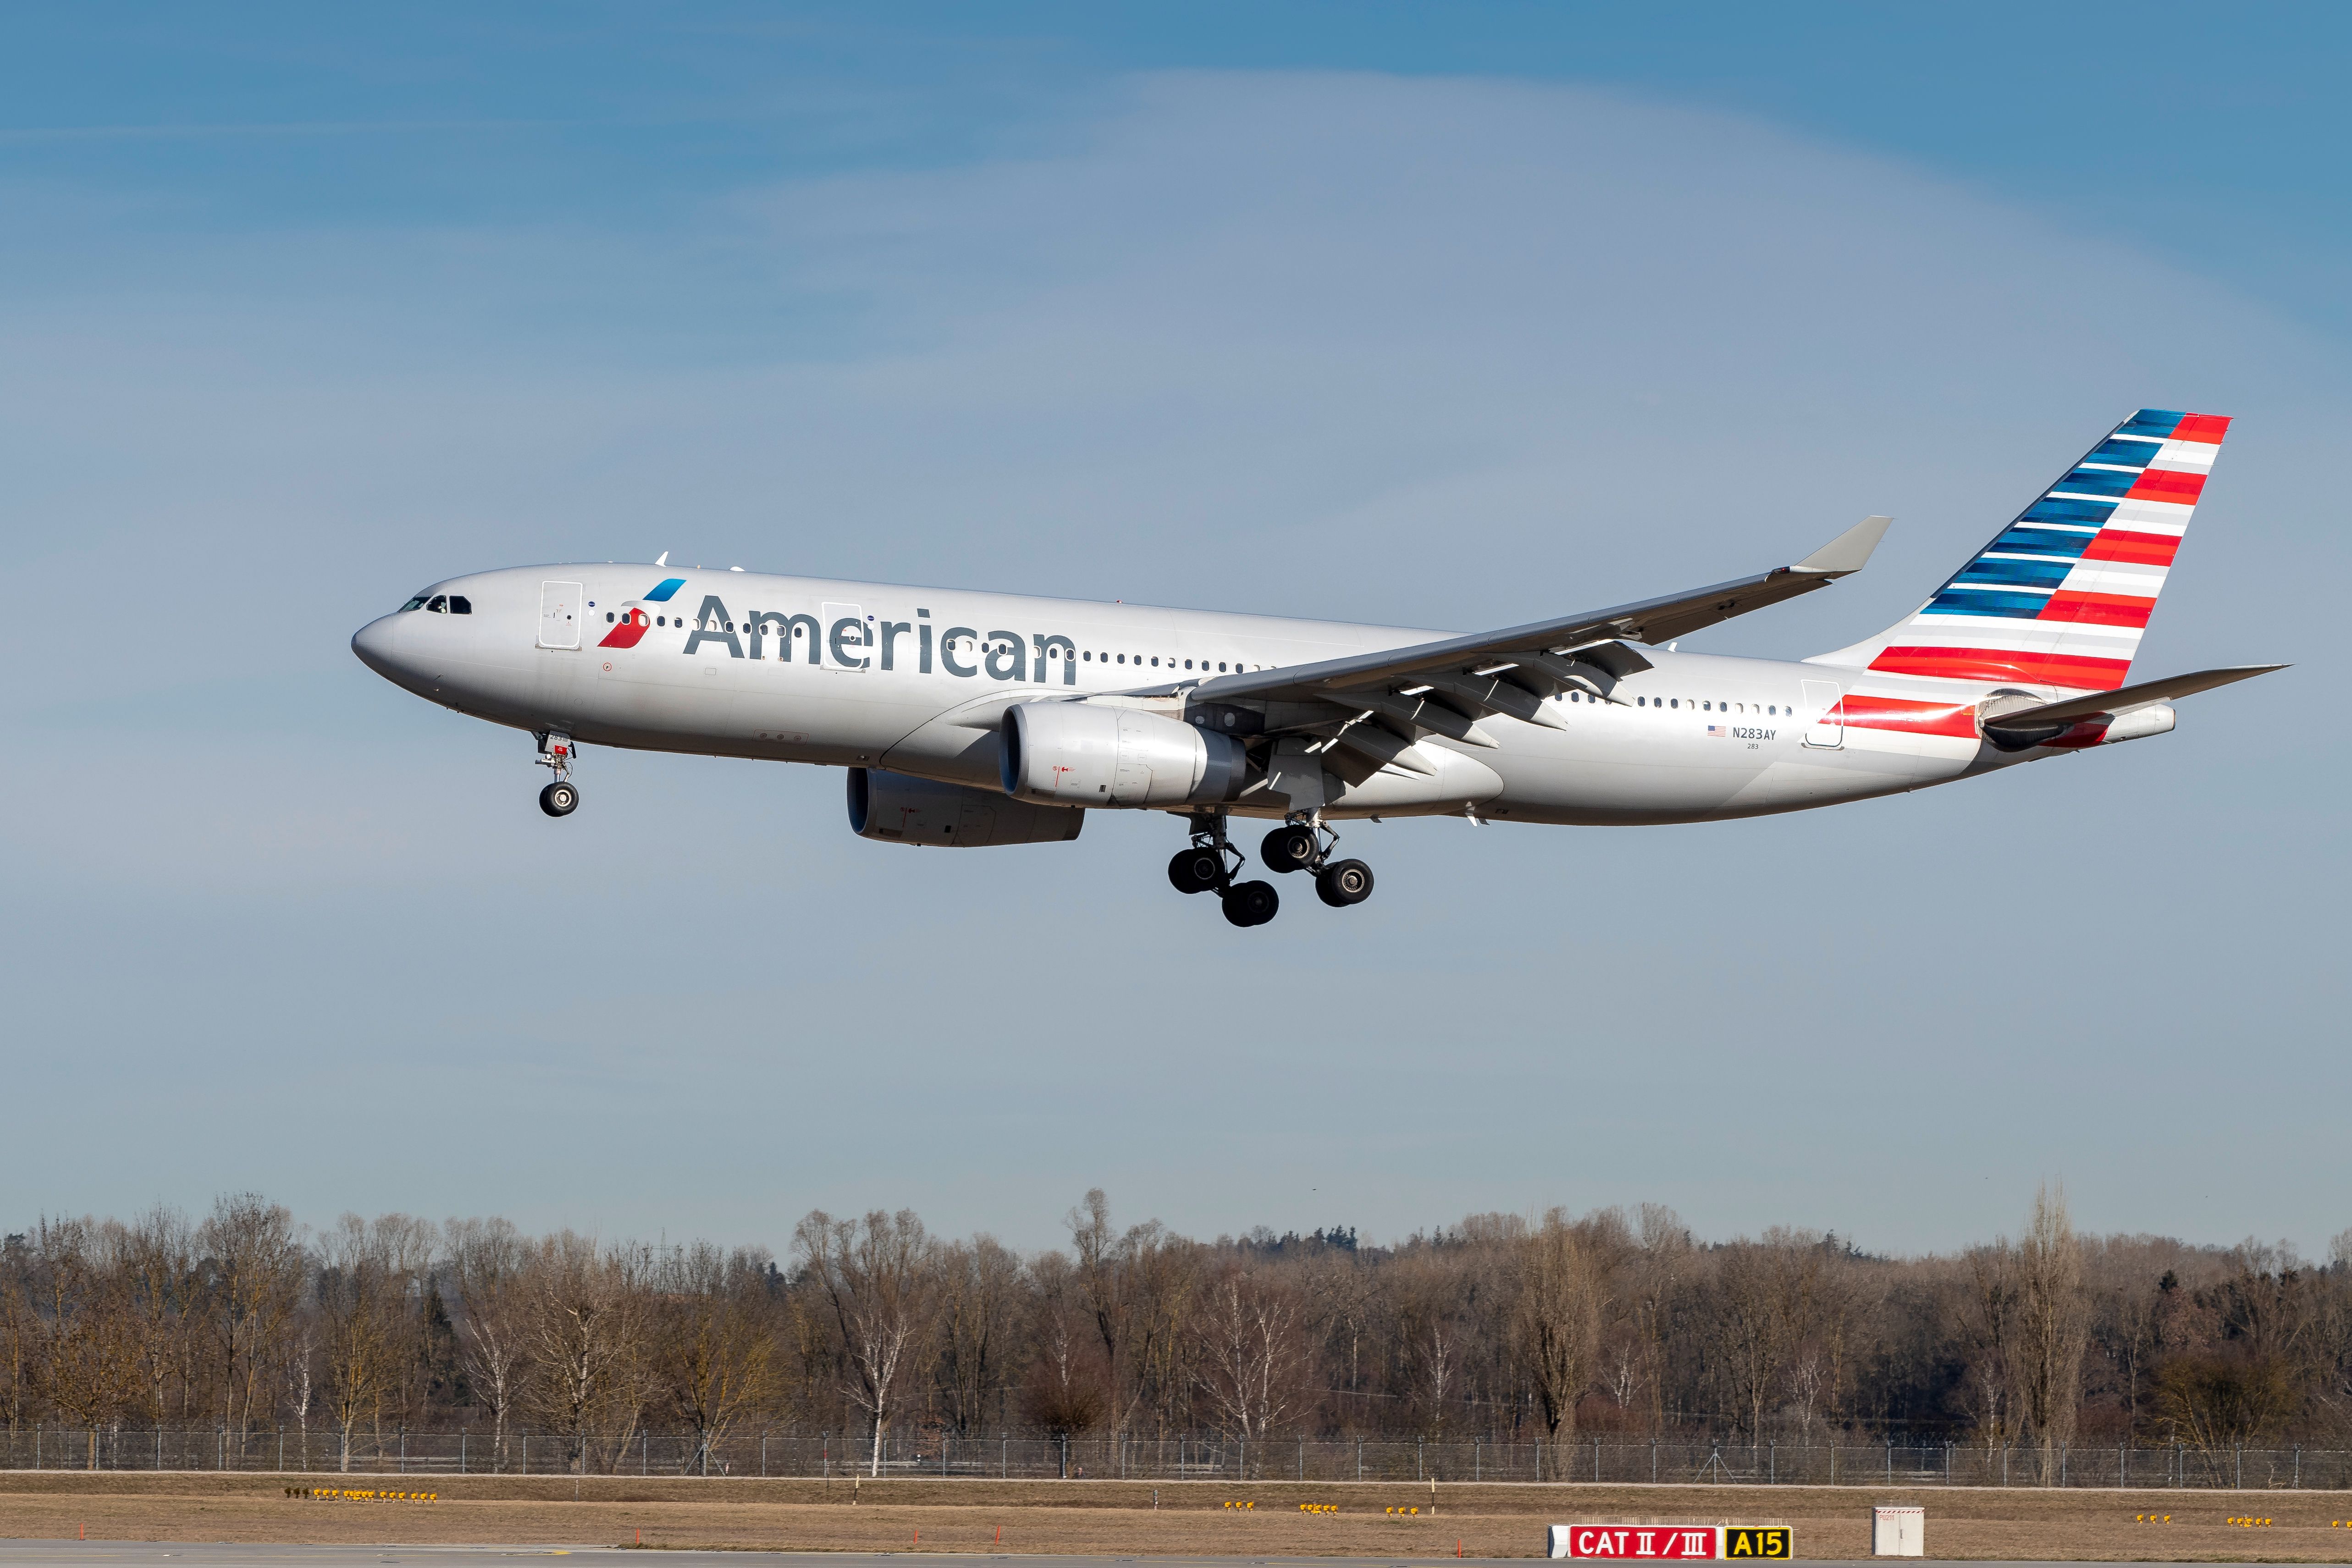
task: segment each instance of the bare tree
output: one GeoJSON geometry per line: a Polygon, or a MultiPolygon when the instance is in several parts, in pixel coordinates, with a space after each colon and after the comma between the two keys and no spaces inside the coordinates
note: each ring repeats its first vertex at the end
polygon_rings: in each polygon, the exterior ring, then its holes
{"type": "Polygon", "coordinates": [[[1295,1293],[1260,1269],[1230,1262],[1208,1287],[1196,1323],[1201,1343],[1198,1374],[1216,1424],[1245,1439],[1265,1437],[1297,1407],[1305,1343],[1300,1300],[1295,1293]]]}
{"type": "Polygon", "coordinates": [[[1072,1259],[1059,1251],[1047,1251],[1034,1259],[1030,1271],[1034,1289],[1027,1338],[1034,1352],[1024,1413],[1042,1431],[1057,1437],[1088,1430],[1100,1419],[1105,1404],[1104,1380],[1097,1373],[1089,1350],[1096,1347],[1094,1321],[1072,1259]]]}
{"type": "Polygon", "coordinates": [[[939,1252],[938,1381],[952,1428],[962,1435],[977,1431],[986,1418],[988,1399],[1001,1389],[1008,1373],[1013,1340],[1018,1330],[1024,1272],[1020,1258],[991,1237],[983,1234],[969,1243],[954,1243],[939,1252]]]}
{"type": "Polygon", "coordinates": [[[2059,1447],[2071,1437],[2080,1402],[2083,1361],[2088,1335],[2087,1305],[2084,1287],[2082,1249],[2068,1216],[2063,1190],[2046,1184],[2038,1189],[2025,1235],[2015,1250],[2016,1314],[2015,1352],[2011,1359],[2023,1419],[2039,1450],[2041,1480],[2046,1485],[2056,1483],[2059,1447]]]}
{"type": "Polygon", "coordinates": [[[836,1220],[821,1211],[812,1211],[795,1229],[795,1246],[803,1263],[829,1306],[852,1376],[843,1392],[871,1420],[872,1473],[877,1477],[896,1382],[929,1331],[935,1295],[932,1264],[935,1247],[912,1210],[870,1212],[862,1221],[836,1220]]]}
{"type": "Polygon", "coordinates": [[[87,1433],[87,1466],[98,1468],[99,1429],[136,1396],[140,1380],[139,1354],[131,1318],[121,1226],[92,1220],[44,1221],[33,1234],[34,1290],[27,1320],[33,1342],[29,1370],[35,1392],[58,1414],[87,1433]]]}
{"type": "Polygon", "coordinates": [[[1571,1223],[1564,1209],[1553,1208],[1519,1245],[1518,1284],[1515,1327],[1521,1357],[1536,1393],[1548,1442],[1547,1464],[1559,1466],[1562,1444],[1575,1437],[1577,1403],[1594,1382],[1604,1311],[1611,1300],[1612,1277],[1631,1247],[1621,1218],[1611,1213],[1571,1223]]]}
{"type": "Polygon", "coordinates": [[[219,1393],[222,1423],[244,1443],[256,1422],[255,1403],[275,1363],[285,1354],[285,1341],[299,1306],[305,1264],[301,1237],[289,1210],[250,1192],[220,1196],[198,1232],[195,1245],[207,1257],[214,1282],[210,1303],[215,1353],[222,1374],[219,1393]]]}
{"type": "Polygon", "coordinates": [[[715,1447],[750,1409],[768,1402],[775,1388],[774,1340],[760,1283],[768,1259],[764,1253],[726,1256],[708,1242],[673,1248],[657,1262],[655,1277],[656,1317],[652,1335],[654,1376],[672,1415],[694,1438],[688,1467],[709,1476],[715,1447]]]}
{"type": "Polygon", "coordinates": [[[525,1277],[532,1254],[514,1225],[501,1218],[449,1220],[444,1227],[444,1243],[459,1296],[457,1342],[459,1362],[473,1398],[488,1408],[492,1420],[492,1470],[503,1470],[509,1423],[525,1397],[531,1370],[525,1277]]]}
{"type": "Polygon", "coordinates": [[[383,1234],[355,1214],[345,1213],[320,1238],[317,1297],[327,1409],[339,1433],[338,1469],[350,1470],[353,1435],[363,1417],[378,1407],[384,1392],[396,1384],[402,1348],[398,1277],[383,1234]]]}
{"type": "Polygon", "coordinates": [[[531,1261],[527,1299],[528,1342],[536,1366],[530,1388],[544,1417],[569,1436],[573,1468],[585,1473],[598,1432],[608,1435],[614,1464],[633,1438],[643,1409],[644,1302],[639,1290],[643,1259],[624,1249],[605,1249],[593,1239],[567,1230],[541,1240],[531,1261]]]}

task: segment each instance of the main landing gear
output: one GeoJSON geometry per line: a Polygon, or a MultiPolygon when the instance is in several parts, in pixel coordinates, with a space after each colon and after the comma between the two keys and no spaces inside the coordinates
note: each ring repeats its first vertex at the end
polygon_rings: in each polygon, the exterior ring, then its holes
{"type": "Polygon", "coordinates": [[[1236,882],[1233,879],[1245,862],[1241,853],[1231,846],[1226,834],[1226,818],[1223,813],[1195,813],[1191,821],[1192,845],[1172,858],[1168,868],[1171,883],[1181,893],[1218,892],[1225,918],[1237,928],[1261,925],[1273,919],[1279,907],[1278,894],[1266,881],[1236,882]]]}
{"type": "MultiPolygon", "coordinates": [[[[1270,882],[1234,880],[1246,860],[1229,842],[1224,813],[1195,813],[1191,820],[1192,844],[1172,858],[1168,868],[1171,884],[1185,894],[1216,891],[1228,921],[1243,928],[1271,921],[1279,909],[1279,894],[1270,882]]],[[[1261,857],[1267,869],[1280,874],[1303,869],[1314,871],[1318,896],[1331,907],[1347,907],[1364,901],[1371,893],[1374,877],[1369,866],[1360,859],[1330,860],[1339,836],[1318,819],[1277,826],[1261,842],[1261,857]]]]}
{"type": "Polygon", "coordinates": [[[1375,881],[1369,865],[1359,859],[1330,859],[1339,836],[1318,819],[1286,824],[1269,832],[1261,844],[1261,858],[1269,870],[1283,873],[1304,869],[1314,871],[1318,897],[1328,905],[1339,909],[1360,903],[1370,897],[1375,881]]]}
{"type": "Polygon", "coordinates": [[[573,813],[579,803],[579,793],[568,777],[576,748],[569,735],[542,731],[537,738],[541,748],[536,763],[551,768],[556,776],[539,793],[539,805],[548,816],[560,818],[573,813]]]}

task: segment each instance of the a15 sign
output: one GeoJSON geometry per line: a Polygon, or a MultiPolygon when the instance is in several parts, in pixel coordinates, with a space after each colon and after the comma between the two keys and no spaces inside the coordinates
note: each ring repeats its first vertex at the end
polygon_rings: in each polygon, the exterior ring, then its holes
{"type": "Polygon", "coordinates": [[[1581,1524],[1550,1526],[1548,1554],[1553,1558],[1648,1561],[1742,1558],[1788,1561],[1793,1557],[1793,1531],[1789,1526],[1688,1526],[1581,1524]]]}
{"type": "Polygon", "coordinates": [[[1789,1526],[1754,1527],[1721,1527],[1721,1556],[1725,1558],[1755,1558],[1790,1560],[1793,1555],[1793,1531],[1789,1526]]]}

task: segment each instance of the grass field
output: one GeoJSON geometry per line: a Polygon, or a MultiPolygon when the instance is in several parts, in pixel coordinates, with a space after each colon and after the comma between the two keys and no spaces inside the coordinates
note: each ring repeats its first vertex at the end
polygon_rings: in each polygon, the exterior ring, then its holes
{"type": "Polygon", "coordinates": [[[556,1543],[807,1550],[1269,1555],[1540,1556],[1549,1522],[1790,1523],[1801,1558],[1866,1557],[1870,1504],[1909,1501],[1927,1507],[1927,1552],[1935,1558],[2324,1562],[2352,1561],[2351,1494],[2314,1492],[2130,1491],[1498,1485],[1196,1483],[790,1480],[661,1479],[89,1473],[0,1471],[0,1536],[224,1542],[556,1543]],[[289,1500],[287,1485],[438,1490],[436,1503],[289,1500]],[[1338,1514],[1304,1515],[1301,1501],[1337,1505],[1338,1514]],[[2275,1521],[2252,1530],[2225,1522],[2240,1515],[2275,1521]],[[2134,1516],[2169,1512],[2171,1524],[2136,1524],[2134,1516]],[[1420,1508],[1419,1516],[1390,1517],[1387,1508],[1420,1508]]]}

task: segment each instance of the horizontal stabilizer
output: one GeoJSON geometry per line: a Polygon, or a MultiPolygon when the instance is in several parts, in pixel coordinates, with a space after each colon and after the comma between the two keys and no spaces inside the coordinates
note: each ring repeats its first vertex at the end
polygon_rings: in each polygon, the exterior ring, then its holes
{"type": "Polygon", "coordinates": [[[2074,722],[2103,715],[2117,714],[2133,708],[2174,700],[2287,668],[2284,663],[2246,667],[2232,667],[2177,676],[2044,705],[2000,713],[1991,721],[2005,729],[2074,722]]]}

